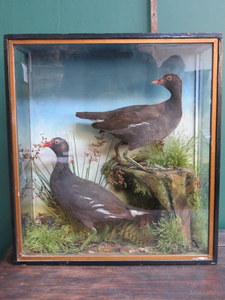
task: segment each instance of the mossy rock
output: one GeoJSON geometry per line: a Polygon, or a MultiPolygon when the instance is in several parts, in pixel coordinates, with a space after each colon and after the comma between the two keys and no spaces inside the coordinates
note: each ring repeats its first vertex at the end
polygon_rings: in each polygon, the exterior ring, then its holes
{"type": "MultiPolygon", "coordinates": [[[[143,170],[127,166],[127,164],[120,163],[120,164],[114,166],[112,171],[118,172],[117,171],[119,167],[124,175],[125,180],[127,183],[127,188],[132,190],[129,192],[135,194],[139,193],[143,199],[143,196],[148,197],[148,202],[158,202],[159,206],[162,210],[171,211],[180,219],[181,227],[182,232],[186,240],[186,242],[191,243],[191,235],[190,230],[191,226],[190,207],[189,199],[195,191],[195,174],[193,171],[183,168],[154,168],[143,170]]],[[[140,206],[142,206],[140,202],[140,206]]]]}

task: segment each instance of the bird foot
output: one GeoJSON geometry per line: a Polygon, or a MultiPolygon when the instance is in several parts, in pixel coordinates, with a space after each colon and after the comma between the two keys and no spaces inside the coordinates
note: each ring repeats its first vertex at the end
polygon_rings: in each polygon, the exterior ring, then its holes
{"type": "Polygon", "coordinates": [[[79,251],[77,252],[83,251],[86,246],[89,245],[89,244],[93,239],[96,235],[97,233],[97,231],[93,226],[92,231],[92,232],[84,242],[79,249],[79,251]]]}
{"type": "Polygon", "coordinates": [[[157,173],[153,170],[155,169],[148,169],[144,167],[138,163],[134,160],[127,156],[127,152],[126,154],[127,151],[123,153],[123,156],[127,161],[138,169],[143,171],[146,172],[153,174],[157,173]]]}
{"type": "Polygon", "coordinates": [[[127,161],[131,164],[135,166],[137,168],[141,170],[146,171],[146,169],[134,160],[127,156],[127,152],[126,150],[123,154],[123,156],[126,160],[127,161]]]}
{"type": "Polygon", "coordinates": [[[166,168],[157,164],[152,164],[153,167],[158,169],[159,170],[163,170],[161,171],[165,170],[168,170],[168,168],[166,168]]]}

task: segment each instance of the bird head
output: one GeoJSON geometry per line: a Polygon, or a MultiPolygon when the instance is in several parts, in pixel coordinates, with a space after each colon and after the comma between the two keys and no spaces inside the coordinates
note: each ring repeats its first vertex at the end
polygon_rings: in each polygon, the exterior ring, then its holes
{"type": "Polygon", "coordinates": [[[150,83],[154,84],[158,84],[162,85],[168,89],[169,90],[171,90],[176,85],[180,85],[181,87],[181,80],[178,75],[174,74],[167,74],[162,77],[162,78],[155,80],[150,83]]]}
{"type": "Polygon", "coordinates": [[[58,157],[68,156],[69,147],[67,142],[63,139],[59,137],[57,137],[52,139],[48,142],[41,143],[39,146],[42,147],[48,147],[52,149],[58,157]]]}

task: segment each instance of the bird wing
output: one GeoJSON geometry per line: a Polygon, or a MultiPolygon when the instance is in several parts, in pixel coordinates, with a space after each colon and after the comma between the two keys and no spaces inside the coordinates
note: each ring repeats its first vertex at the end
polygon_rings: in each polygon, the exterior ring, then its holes
{"type": "Polygon", "coordinates": [[[130,218],[131,216],[129,209],[126,209],[126,204],[119,199],[118,197],[108,190],[102,187],[101,185],[88,180],[85,180],[80,178],[77,182],[72,185],[73,195],[72,201],[75,203],[76,209],[81,209],[86,211],[87,214],[90,210],[92,214],[93,213],[102,214],[109,218],[130,218]]]}
{"type": "Polygon", "coordinates": [[[117,115],[129,112],[135,111],[139,111],[143,109],[147,105],[130,105],[132,106],[128,106],[120,108],[113,110],[101,112],[76,112],[76,116],[83,119],[98,120],[102,120],[109,119],[115,115],[117,115]]]}
{"type": "Polygon", "coordinates": [[[112,114],[106,119],[102,121],[94,123],[93,127],[100,130],[108,131],[112,131],[120,129],[125,129],[132,125],[140,124],[144,122],[148,122],[150,121],[158,118],[165,113],[165,102],[154,105],[143,105],[137,106],[127,107],[127,109],[122,110],[115,110],[113,114],[112,114]]]}
{"type": "MultiPolygon", "coordinates": [[[[97,120],[100,122],[98,123],[94,123],[94,124],[99,124],[99,128],[102,126],[103,123],[114,122],[114,121],[118,122],[122,122],[124,117],[127,123],[127,121],[134,117],[140,117],[137,115],[142,114],[146,115],[146,111],[148,114],[148,118],[152,119],[156,118],[159,115],[165,112],[165,102],[160,103],[152,105],[135,105],[127,106],[113,110],[102,112],[78,112],[77,111],[76,116],[83,119],[97,120]]],[[[96,129],[98,126],[96,125],[96,129]]]]}
{"type": "Polygon", "coordinates": [[[54,196],[59,205],[63,207],[67,213],[77,218],[85,225],[90,228],[96,223],[108,220],[114,220],[125,219],[129,220],[139,215],[146,214],[144,211],[128,205],[122,201],[115,195],[98,184],[91,181],[80,178],[69,172],[70,173],[51,183],[51,189],[54,196]]]}

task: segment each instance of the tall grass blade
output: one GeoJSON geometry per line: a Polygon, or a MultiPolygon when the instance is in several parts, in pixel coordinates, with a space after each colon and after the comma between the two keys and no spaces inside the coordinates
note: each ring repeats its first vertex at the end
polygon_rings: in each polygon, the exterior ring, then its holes
{"type": "MultiPolygon", "coordinates": [[[[107,154],[104,162],[103,165],[108,161],[111,150],[114,140],[115,139],[112,139],[110,144],[108,148],[107,154]]],[[[102,173],[101,175],[98,183],[102,185],[105,179],[102,173]]]]}
{"type": "Polygon", "coordinates": [[[77,150],[76,141],[76,139],[74,131],[73,132],[73,144],[75,157],[75,161],[74,164],[75,164],[77,168],[77,172],[76,174],[80,177],[79,167],[77,150]]]}

